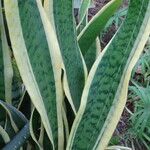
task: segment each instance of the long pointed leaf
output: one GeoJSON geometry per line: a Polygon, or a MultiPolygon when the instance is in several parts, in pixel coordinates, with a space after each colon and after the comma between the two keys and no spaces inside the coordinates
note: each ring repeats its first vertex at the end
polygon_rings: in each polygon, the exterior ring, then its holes
{"type": "Polygon", "coordinates": [[[107,146],[120,118],[122,112],[124,108],[126,102],[128,87],[129,80],[131,75],[131,72],[141,53],[147,40],[150,33],[150,0],[131,0],[129,9],[128,14],[126,20],[116,35],[111,42],[106,48],[102,55],[98,58],[93,67],[90,73],[82,95],[81,105],[74,123],[68,143],[67,150],[84,149],[97,149],[104,150],[107,146]]]}
{"type": "Polygon", "coordinates": [[[55,33],[52,26],[48,20],[43,8],[40,0],[28,0],[24,1],[20,0],[5,0],[4,3],[5,13],[11,41],[14,54],[21,76],[32,101],[39,113],[49,138],[54,148],[63,147],[63,128],[61,112],[62,98],[61,75],[61,67],[60,63],[59,52],[58,54],[59,49],[55,33]]]}
{"type": "Polygon", "coordinates": [[[83,88],[85,83],[86,77],[86,70],[85,63],[82,57],[77,40],[76,30],[75,25],[73,13],[73,0],[60,0],[62,1],[53,0],[53,5],[54,17],[55,27],[60,47],[60,49],[63,61],[64,77],[64,89],[67,97],[75,113],[78,109],[80,105],[81,96],[83,88]]]}

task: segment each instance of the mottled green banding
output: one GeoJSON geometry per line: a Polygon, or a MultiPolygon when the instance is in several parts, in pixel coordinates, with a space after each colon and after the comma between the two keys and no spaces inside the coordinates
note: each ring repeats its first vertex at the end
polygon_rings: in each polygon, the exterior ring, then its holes
{"type": "Polygon", "coordinates": [[[22,29],[23,35],[31,65],[42,96],[45,106],[50,123],[52,130],[52,131],[55,147],[57,150],[58,142],[58,126],[57,119],[56,98],[56,89],[55,85],[54,74],[51,59],[48,45],[47,41],[46,36],[41,18],[37,5],[36,0],[18,0],[18,3],[20,18],[22,29]]]}
{"type": "Polygon", "coordinates": [[[89,48],[84,56],[85,61],[87,68],[88,72],[89,72],[96,59],[97,53],[96,39],[91,46],[89,48]]]}
{"type": "Polygon", "coordinates": [[[71,150],[92,150],[95,144],[106,119],[109,111],[112,105],[114,98],[124,70],[128,59],[131,55],[131,51],[136,39],[143,21],[149,2],[149,0],[131,0],[129,9],[128,14],[126,20],[118,33],[115,37],[110,45],[107,50],[98,66],[91,85],[89,91],[86,108],[83,115],[76,132],[73,143],[71,150]]]}
{"type": "Polygon", "coordinates": [[[83,63],[81,57],[80,50],[77,42],[77,38],[74,20],[72,4],[72,0],[53,0],[54,14],[55,26],[58,39],[60,47],[62,57],[66,72],[67,80],[71,96],[76,109],[77,110],[78,110],[80,103],[81,96],[85,81],[85,77],[83,63]]]}
{"type": "Polygon", "coordinates": [[[5,98],[5,89],[4,76],[4,63],[3,56],[2,43],[1,34],[1,30],[0,33],[0,99],[4,100],[5,98]]]}

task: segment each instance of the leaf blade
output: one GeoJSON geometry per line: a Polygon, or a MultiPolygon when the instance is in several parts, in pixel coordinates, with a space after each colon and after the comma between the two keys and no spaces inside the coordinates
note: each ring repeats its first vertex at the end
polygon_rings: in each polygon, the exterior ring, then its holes
{"type": "Polygon", "coordinates": [[[141,1],[132,0],[130,6],[127,18],[120,30],[112,40],[103,53],[103,56],[99,56],[90,73],[82,96],[81,106],[78,113],[72,129],[71,134],[67,148],[67,150],[72,149],[105,149],[118,122],[126,102],[126,98],[128,89],[128,85],[132,69],[133,68],[141,53],[148,37],[150,32],[150,28],[149,24],[150,20],[150,13],[149,15],[150,4],[149,0],[145,0],[141,1]],[[124,38],[127,36],[131,38],[128,39],[124,38]],[[132,32],[128,32],[130,26],[130,28],[132,32]],[[136,18],[133,21],[133,15],[136,18]],[[118,49],[117,53],[114,52],[118,49]],[[91,144],[86,144],[89,142],[91,144]]]}
{"type": "Polygon", "coordinates": [[[102,8],[93,18],[82,31],[78,36],[78,41],[81,51],[83,55],[83,57],[86,53],[86,52],[90,46],[94,41],[96,38],[100,33],[102,31],[106,24],[109,19],[120,5],[122,2],[122,0],[113,0],[111,1],[102,8]]]}

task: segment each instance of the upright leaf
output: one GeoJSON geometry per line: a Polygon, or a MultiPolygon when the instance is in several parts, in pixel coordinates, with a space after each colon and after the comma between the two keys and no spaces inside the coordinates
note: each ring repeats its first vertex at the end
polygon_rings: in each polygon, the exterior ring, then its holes
{"type": "Polygon", "coordinates": [[[71,132],[67,148],[67,150],[79,150],[84,149],[88,150],[95,149],[104,150],[107,146],[112,135],[120,118],[122,112],[126,102],[128,87],[129,80],[131,75],[131,72],[141,53],[147,40],[150,33],[150,0],[130,0],[130,5],[127,17],[124,23],[117,34],[96,61],[90,73],[82,95],[81,104],[71,132]]]}
{"type": "Polygon", "coordinates": [[[5,0],[4,3],[5,12],[11,43],[12,43],[12,47],[19,71],[25,86],[30,96],[32,101],[40,115],[45,129],[52,144],[53,149],[58,149],[56,148],[63,149],[63,128],[61,112],[62,102],[61,72],[61,61],[59,53],[59,48],[56,36],[52,26],[48,20],[43,8],[40,0],[5,0]]]}
{"type": "Polygon", "coordinates": [[[80,105],[81,96],[85,82],[86,78],[86,69],[84,61],[81,54],[77,40],[76,30],[75,25],[73,13],[73,0],[63,0],[59,1],[57,0],[53,0],[53,5],[54,17],[55,27],[60,47],[61,54],[63,62],[64,76],[64,89],[67,97],[75,113],[78,109],[80,105]]]}

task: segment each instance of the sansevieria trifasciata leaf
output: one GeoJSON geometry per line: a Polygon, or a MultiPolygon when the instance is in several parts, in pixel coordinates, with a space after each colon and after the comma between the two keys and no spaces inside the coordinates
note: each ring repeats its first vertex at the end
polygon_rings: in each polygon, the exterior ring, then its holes
{"type": "Polygon", "coordinates": [[[67,148],[67,150],[84,150],[82,149],[90,150],[94,149],[103,150],[106,148],[118,122],[126,102],[127,93],[128,89],[128,85],[131,73],[131,72],[141,53],[150,33],[150,0],[130,0],[130,4],[127,17],[120,29],[115,36],[96,61],[93,66],[86,83],[83,93],[80,107],[72,129],[67,148]]]}
{"type": "Polygon", "coordinates": [[[61,61],[59,53],[59,48],[54,30],[47,17],[43,8],[40,0],[5,0],[4,4],[6,19],[13,51],[18,67],[21,76],[25,86],[30,96],[33,103],[40,115],[45,129],[50,140],[52,144],[53,149],[63,149],[63,129],[61,112],[62,98],[61,75],[61,61]]]}
{"type": "Polygon", "coordinates": [[[60,0],[62,1],[53,0],[53,7],[54,17],[55,27],[60,47],[61,54],[62,58],[64,73],[64,87],[65,93],[75,113],[76,113],[80,105],[80,101],[84,85],[86,80],[87,72],[84,60],[80,51],[79,46],[77,40],[76,30],[73,13],[73,0],[60,0]]]}

